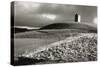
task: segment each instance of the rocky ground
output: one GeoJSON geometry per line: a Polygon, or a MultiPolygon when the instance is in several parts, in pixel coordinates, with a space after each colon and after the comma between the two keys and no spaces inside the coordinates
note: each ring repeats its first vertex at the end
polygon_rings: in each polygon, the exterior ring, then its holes
{"type": "Polygon", "coordinates": [[[20,54],[17,60],[15,60],[15,65],[19,65],[32,64],[39,64],[54,63],[58,63],[71,62],[75,62],[90,61],[96,61],[97,59],[97,34],[95,33],[79,33],[81,34],[73,37],[69,37],[63,40],[53,43],[46,47],[42,47],[32,52],[31,50],[31,52],[25,51],[21,56],[20,54]]]}

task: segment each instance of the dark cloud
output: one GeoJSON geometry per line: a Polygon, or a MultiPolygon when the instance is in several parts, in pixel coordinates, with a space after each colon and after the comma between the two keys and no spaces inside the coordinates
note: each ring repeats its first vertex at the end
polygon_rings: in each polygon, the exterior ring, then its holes
{"type": "Polygon", "coordinates": [[[94,6],[87,6],[71,5],[66,5],[58,4],[40,3],[29,2],[19,1],[15,1],[14,4],[14,9],[15,23],[14,22],[15,26],[32,26],[39,27],[37,26],[41,27],[39,26],[45,26],[45,25],[57,22],[72,22],[74,21],[74,17],[75,13],[77,13],[81,15],[81,22],[84,22],[89,23],[93,25],[95,24],[93,22],[94,18],[97,18],[97,8],[94,6]],[[44,16],[46,15],[49,17],[44,16]]]}

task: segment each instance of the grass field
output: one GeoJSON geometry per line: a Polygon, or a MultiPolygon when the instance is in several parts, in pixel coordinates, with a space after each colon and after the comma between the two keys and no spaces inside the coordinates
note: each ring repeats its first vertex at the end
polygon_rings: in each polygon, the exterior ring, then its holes
{"type": "Polygon", "coordinates": [[[15,51],[14,49],[15,53],[14,51],[15,55],[16,56],[23,53],[25,51],[32,51],[40,47],[42,47],[50,44],[51,43],[58,41],[55,39],[38,39],[26,38],[22,39],[20,38],[16,38],[18,39],[14,39],[14,45],[15,51]]]}
{"type": "Polygon", "coordinates": [[[79,32],[79,31],[72,33],[73,30],[69,31],[71,30],[65,30],[67,29],[63,30],[44,30],[32,31],[28,32],[20,33],[15,34],[14,41],[14,50],[15,56],[16,56],[23,53],[23,52],[27,50],[28,51],[34,50],[40,47],[47,46],[52,43],[62,40],[64,40],[66,38],[71,36],[72,37],[73,36],[80,35],[79,32]],[[67,33],[68,32],[70,33],[67,33]]]}

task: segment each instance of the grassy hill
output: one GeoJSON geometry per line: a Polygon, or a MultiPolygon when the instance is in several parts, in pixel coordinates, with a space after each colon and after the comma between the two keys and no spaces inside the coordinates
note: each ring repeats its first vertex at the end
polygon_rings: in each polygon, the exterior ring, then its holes
{"type": "Polygon", "coordinates": [[[69,62],[74,62],[89,61],[93,61],[97,60],[97,30],[96,28],[89,25],[84,24],[80,23],[54,23],[56,24],[51,24],[43,27],[39,29],[26,32],[19,33],[15,33],[14,36],[14,56],[15,54],[14,60],[15,65],[36,64],[48,63],[52,63],[69,62]]]}
{"type": "Polygon", "coordinates": [[[55,23],[48,25],[41,28],[40,29],[40,30],[47,29],[51,30],[52,29],[73,29],[86,30],[90,32],[97,32],[97,29],[94,27],[86,24],[80,23],[55,23]]]}
{"type": "Polygon", "coordinates": [[[80,23],[53,23],[55,24],[51,24],[43,27],[39,29],[32,31],[28,31],[27,33],[27,31],[23,33],[18,33],[13,36],[16,38],[40,38],[38,37],[43,38],[47,38],[48,40],[48,37],[52,37],[51,38],[55,36],[51,36],[54,35],[56,36],[54,37],[58,37],[62,35],[66,36],[70,36],[70,34],[75,33],[97,33],[97,28],[92,26],[80,23]]]}

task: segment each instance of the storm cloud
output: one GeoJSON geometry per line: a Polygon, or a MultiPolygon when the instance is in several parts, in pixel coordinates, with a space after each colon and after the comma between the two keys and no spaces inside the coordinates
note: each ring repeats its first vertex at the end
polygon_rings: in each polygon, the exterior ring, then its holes
{"type": "Polygon", "coordinates": [[[74,17],[75,13],[77,13],[81,15],[81,21],[82,23],[86,23],[94,25],[98,24],[97,23],[97,7],[95,6],[89,6],[73,5],[69,5],[59,4],[43,3],[37,3],[29,1],[14,1],[14,25],[17,26],[24,26],[39,27],[44,26],[49,24],[61,22],[59,23],[67,22],[65,23],[70,22],[74,22],[74,17]]]}

